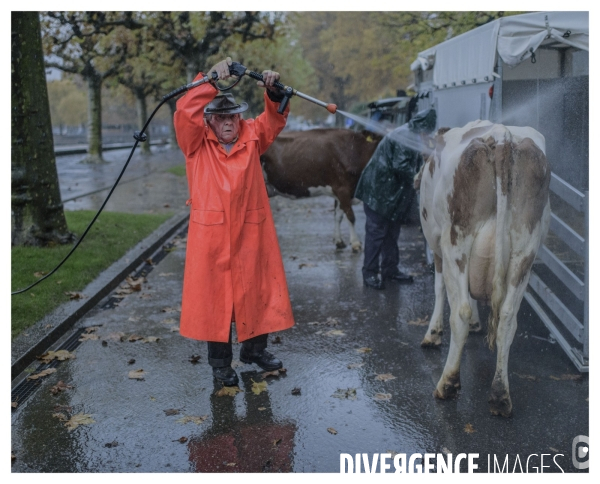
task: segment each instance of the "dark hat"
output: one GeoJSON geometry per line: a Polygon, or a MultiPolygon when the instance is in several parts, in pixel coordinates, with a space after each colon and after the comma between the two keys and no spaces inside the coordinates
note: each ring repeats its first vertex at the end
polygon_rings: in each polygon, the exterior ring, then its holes
{"type": "Polygon", "coordinates": [[[245,112],[248,108],[248,104],[244,102],[240,104],[236,103],[232,94],[227,93],[216,96],[205,108],[205,114],[235,114],[245,112]]]}

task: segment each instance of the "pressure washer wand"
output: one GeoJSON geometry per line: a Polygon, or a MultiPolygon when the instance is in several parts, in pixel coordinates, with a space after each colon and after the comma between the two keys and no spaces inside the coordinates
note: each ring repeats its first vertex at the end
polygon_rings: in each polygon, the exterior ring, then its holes
{"type": "MultiPolygon", "coordinates": [[[[284,97],[279,106],[278,113],[283,113],[290,99],[294,94],[306,100],[326,108],[330,113],[335,114],[337,110],[337,106],[334,104],[324,102],[303,93],[289,86],[284,85],[278,81],[275,81],[274,86],[283,91],[284,97]]],[[[232,62],[231,66],[229,66],[230,74],[240,77],[245,74],[256,80],[264,82],[263,76],[260,74],[253,71],[249,71],[246,67],[237,62],[232,62]]]]}

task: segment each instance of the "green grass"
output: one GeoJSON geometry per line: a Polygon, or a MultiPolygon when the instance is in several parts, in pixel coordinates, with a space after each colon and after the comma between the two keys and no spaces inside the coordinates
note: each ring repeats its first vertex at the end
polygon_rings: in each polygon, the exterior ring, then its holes
{"type": "Polygon", "coordinates": [[[179,165],[168,168],[166,171],[175,175],[180,176],[185,176],[186,174],[186,169],[185,165],[179,165]]]}
{"type": "MultiPolygon", "coordinates": [[[[73,291],[80,292],[104,270],[121,257],[132,247],[147,236],[172,215],[168,214],[138,214],[103,212],[79,247],[56,273],[28,291],[11,297],[11,334],[13,338],[32,325],[61,304],[69,300],[65,292],[73,291]]],[[[72,248],[71,244],[64,246],[57,246],[49,248],[29,247],[12,247],[11,252],[11,283],[12,291],[23,289],[38,279],[33,273],[51,271],[72,248]]],[[[80,237],[96,212],[84,211],[64,212],[70,230],[80,237]]]]}

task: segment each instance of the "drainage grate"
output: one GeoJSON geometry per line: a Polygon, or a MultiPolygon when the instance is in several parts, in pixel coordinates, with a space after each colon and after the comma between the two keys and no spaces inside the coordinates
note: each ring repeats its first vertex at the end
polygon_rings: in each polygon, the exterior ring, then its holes
{"type": "MultiPolygon", "coordinates": [[[[14,388],[11,392],[11,402],[16,402],[19,407],[28,397],[32,395],[42,382],[42,380],[31,380],[25,379],[14,388]]],[[[59,350],[66,350],[71,352],[82,343],[78,340],[87,328],[80,328],[73,333],[60,347],[59,350]]],[[[54,360],[46,364],[41,364],[36,368],[35,373],[51,368],[55,368],[59,365],[60,361],[54,360]]],[[[13,407],[14,410],[17,407],[13,407]]]]}
{"type": "MultiPolygon", "coordinates": [[[[179,237],[183,238],[187,233],[188,225],[186,224],[183,228],[169,243],[165,244],[144,263],[132,277],[136,279],[140,277],[146,277],[162,259],[164,259],[166,256],[175,245],[172,241],[179,237]],[[147,261],[151,261],[151,264],[147,261]]],[[[102,310],[111,309],[115,308],[122,299],[121,297],[112,296],[99,308],[102,310]]]]}
{"type": "MultiPolygon", "coordinates": [[[[14,388],[11,392],[11,402],[17,402],[17,406],[21,405],[28,397],[32,395],[42,382],[42,380],[29,380],[25,379],[14,388]]],[[[156,265],[168,254],[175,244],[171,241],[160,248],[150,259],[152,263],[145,262],[139,270],[135,273],[134,278],[144,277],[152,271],[156,265]]],[[[60,346],[59,350],[66,350],[70,352],[76,348],[82,343],[78,340],[87,328],[78,329],[60,346]]],[[[47,364],[41,364],[36,368],[35,373],[42,371],[49,368],[54,368],[58,366],[60,361],[54,360],[47,364]]],[[[107,302],[99,308],[106,309],[114,308],[116,303],[120,302],[121,298],[113,297],[109,298],[107,302]]],[[[178,237],[184,237],[187,232],[187,223],[184,227],[172,240],[178,237]]],[[[13,411],[17,407],[12,407],[13,411]]]]}

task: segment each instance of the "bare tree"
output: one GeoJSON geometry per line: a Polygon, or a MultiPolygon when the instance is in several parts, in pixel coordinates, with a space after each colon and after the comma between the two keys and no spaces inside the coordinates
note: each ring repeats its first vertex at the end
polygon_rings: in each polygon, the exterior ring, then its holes
{"type": "Polygon", "coordinates": [[[88,157],[83,161],[91,163],[102,163],[102,134],[101,87],[105,79],[116,74],[124,61],[125,53],[119,44],[112,44],[107,37],[117,26],[124,26],[130,29],[143,28],[142,24],[138,22],[132,12],[46,12],[43,17],[43,44],[46,55],[59,57],[60,61],[47,60],[46,66],[56,68],[69,73],[80,74],[88,85],[88,157]]]}

